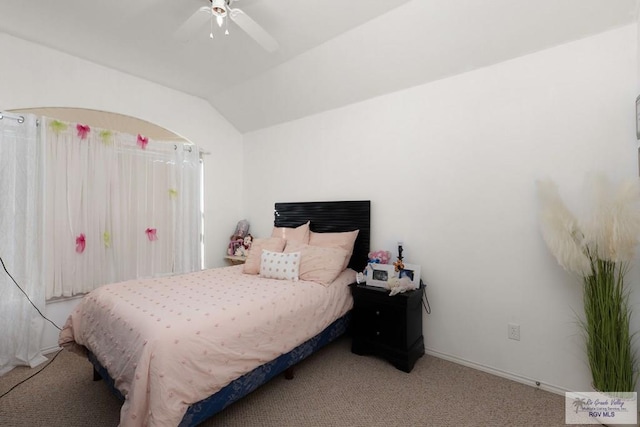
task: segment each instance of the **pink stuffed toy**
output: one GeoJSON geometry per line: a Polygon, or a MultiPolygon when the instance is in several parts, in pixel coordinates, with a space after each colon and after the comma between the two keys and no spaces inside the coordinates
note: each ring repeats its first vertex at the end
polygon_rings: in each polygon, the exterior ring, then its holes
{"type": "Polygon", "coordinates": [[[378,251],[369,252],[368,255],[368,263],[388,264],[391,258],[391,252],[389,251],[378,250],[378,251]]]}

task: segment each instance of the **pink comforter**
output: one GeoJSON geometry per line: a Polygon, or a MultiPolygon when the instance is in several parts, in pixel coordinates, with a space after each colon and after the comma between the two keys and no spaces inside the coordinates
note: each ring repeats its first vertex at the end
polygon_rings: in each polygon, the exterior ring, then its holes
{"type": "Polygon", "coordinates": [[[74,347],[74,343],[90,349],[107,370],[126,399],[121,410],[120,426],[177,426],[189,406],[213,394],[238,377],[292,349],[318,333],[351,308],[352,300],[348,286],[356,275],[351,269],[344,272],[328,287],[316,283],[303,281],[294,282],[268,279],[242,273],[242,266],[234,266],[169,277],[131,281],[103,286],[86,295],[68,319],[58,341],[64,347],[74,347]]]}

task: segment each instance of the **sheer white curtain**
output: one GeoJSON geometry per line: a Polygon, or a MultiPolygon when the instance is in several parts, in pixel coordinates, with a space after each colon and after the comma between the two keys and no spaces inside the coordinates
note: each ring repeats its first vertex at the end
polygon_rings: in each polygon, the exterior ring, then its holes
{"type": "MultiPolygon", "coordinates": [[[[0,122],[0,256],[9,272],[37,307],[44,312],[45,294],[42,272],[42,237],[41,148],[35,116],[25,114],[23,124],[7,115],[0,122]]],[[[16,366],[25,365],[33,367],[46,360],[40,350],[43,320],[24,295],[16,286],[4,270],[0,268],[0,376],[16,366]]]]}
{"type": "Polygon", "coordinates": [[[46,270],[47,298],[73,295],[88,292],[100,285],[134,278],[192,271],[200,268],[200,167],[197,147],[187,144],[149,140],[141,135],[133,135],[92,128],[84,125],[45,119],[43,129],[46,146],[46,270]]]}

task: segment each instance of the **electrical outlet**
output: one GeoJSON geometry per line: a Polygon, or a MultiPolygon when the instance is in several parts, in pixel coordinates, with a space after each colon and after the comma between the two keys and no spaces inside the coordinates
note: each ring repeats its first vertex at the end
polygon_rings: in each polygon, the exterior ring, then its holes
{"type": "Polygon", "coordinates": [[[514,340],[520,340],[520,325],[512,323],[508,323],[508,338],[514,340]]]}

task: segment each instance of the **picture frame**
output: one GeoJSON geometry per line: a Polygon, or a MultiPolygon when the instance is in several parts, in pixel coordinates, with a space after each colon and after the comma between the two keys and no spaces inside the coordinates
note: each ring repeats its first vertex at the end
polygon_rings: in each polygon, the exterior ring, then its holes
{"type": "Polygon", "coordinates": [[[397,273],[393,264],[387,264],[369,263],[366,268],[366,285],[376,287],[387,289],[388,287],[387,281],[393,277],[397,277],[397,273]]]}
{"type": "Polygon", "coordinates": [[[640,140],[640,94],[639,96],[637,96],[635,101],[636,121],[636,134],[637,140],[640,140]]]}
{"type": "Polygon", "coordinates": [[[420,287],[420,279],[421,269],[420,265],[410,264],[404,263],[404,268],[398,272],[398,277],[401,278],[406,276],[410,278],[412,282],[416,289],[420,287]]]}

